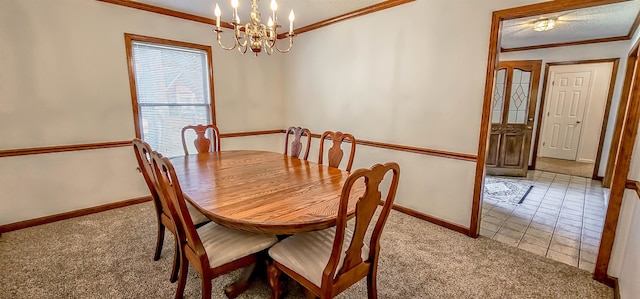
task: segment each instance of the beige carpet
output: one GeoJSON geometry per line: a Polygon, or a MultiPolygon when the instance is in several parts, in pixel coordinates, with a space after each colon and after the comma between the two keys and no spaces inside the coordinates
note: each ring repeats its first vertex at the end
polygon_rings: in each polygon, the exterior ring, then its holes
{"type": "Polygon", "coordinates": [[[585,163],[567,160],[543,157],[538,157],[536,161],[536,170],[546,171],[551,172],[570,175],[583,177],[590,178],[592,177],[595,165],[594,163],[585,163]]]}
{"type": "MultiPolygon", "coordinates": [[[[0,298],[173,298],[176,285],[168,281],[172,257],[172,237],[168,233],[160,262],[152,261],[156,227],[151,202],[3,234],[0,238],[0,298]]],[[[614,298],[612,289],[593,280],[587,272],[483,237],[473,239],[418,219],[393,211],[382,237],[378,280],[379,298],[614,298]]],[[[269,298],[270,290],[264,281],[258,281],[239,298],[269,298]]],[[[185,294],[186,298],[200,298],[200,281],[195,271],[190,270],[185,294]]],[[[239,272],[213,279],[214,298],[225,298],[221,288],[235,279],[239,272]]],[[[362,281],[341,294],[339,298],[366,298],[366,284],[362,281]]],[[[297,285],[289,283],[291,291],[286,298],[304,298],[297,285]]]]}

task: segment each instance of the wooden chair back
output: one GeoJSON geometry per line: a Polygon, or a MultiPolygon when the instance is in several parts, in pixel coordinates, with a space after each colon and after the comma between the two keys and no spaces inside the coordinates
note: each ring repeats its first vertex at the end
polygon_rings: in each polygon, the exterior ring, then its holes
{"type": "Polygon", "coordinates": [[[218,128],[214,125],[211,124],[207,125],[203,125],[199,124],[194,126],[186,126],[182,129],[181,133],[183,149],[186,156],[189,154],[185,139],[185,132],[188,130],[194,130],[196,133],[196,138],[194,141],[194,145],[198,153],[212,152],[216,152],[220,151],[220,134],[218,128]],[[210,130],[213,138],[213,143],[206,135],[207,130],[210,130]]]}
{"type": "Polygon", "coordinates": [[[342,190],[336,228],[336,232],[330,259],[323,272],[321,288],[322,297],[330,298],[337,294],[367,275],[376,275],[380,246],[380,237],[394,202],[399,179],[400,168],[396,162],[390,162],[383,165],[377,164],[368,169],[359,169],[353,172],[346,180],[342,190]],[[360,179],[364,180],[366,188],[356,204],[355,221],[355,226],[351,242],[347,250],[342,266],[338,268],[341,255],[344,251],[342,247],[348,220],[347,213],[352,186],[360,179]],[[369,243],[369,256],[367,260],[363,260],[361,256],[365,236],[378,206],[382,203],[380,185],[388,172],[392,172],[391,183],[380,214],[375,224],[369,243]]]}
{"type": "Polygon", "coordinates": [[[307,139],[305,153],[303,159],[306,160],[308,159],[311,142],[311,132],[307,128],[295,127],[289,127],[286,131],[284,149],[284,154],[294,157],[299,158],[302,151],[302,144],[301,140],[303,135],[306,135],[307,139]],[[293,140],[292,140],[289,149],[289,140],[290,134],[293,134],[293,140]]]}
{"type": "Polygon", "coordinates": [[[348,140],[351,144],[351,149],[349,157],[345,171],[351,171],[353,161],[355,154],[356,144],[356,140],[354,136],[350,134],[343,133],[339,131],[335,132],[330,131],[326,131],[321,135],[320,142],[319,156],[318,160],[318,164],[323,164],[324,146],[325,139],[330,138],[328,139],[333,140],[333,145],[328,151],[328,164],[330,167],[334,167],[338,168],[343,157],[344,153],[341,147],[343,141],[348,140]]]}
{"type": "MultiPolygon", "coordinates": [[[[181,250],[189,250],[189,253],[182,253],[198,256],[200,261],[207,261],[205,265],[208,269],[208,260],[207,255],[192,219],[187,208],[184,196],[177,178],[174,167],[169,159],[154,151],[151,155],[155,174],[158,181],[158,193],[168,204],[168,210],[175,226],[176,237],[179,242],[179,246],[181,250]]],[[[200,268],[203,265],[193,265],[200,268]]]]}
{"type": "MultiPolygon", "coordinates": [[[[165,232],[165,228],[176,235],[174,226],[169,210],[167,201],[158,193],[159,187],[155,172],[153,168],[153,164],[151,156],[153,152],[149,144],[137,138],[132,142],[140,170],[151,193],[154,204],[158,226],[156,247],[153,259],[156,261],[160,259],[164,241],[165,232]]],[[[177,239],[174,243],[175,252],[174,255],[173,267],[170,278],[170,282],[175,282],[178,274],[179,261],[178,257],[179,251],[177,239]]]]}
{"type": "Polygon", "coordinates": [[[167,211],[167,206],[165,202],[159,197],[158,191],[157,180],[156,180],[151,159],[152,150],[149,144],[138,138],[134,138],[132,142],[135,154],[140,170],[149,189],[158,215],[162,215],[163,211],[167,211]]]}

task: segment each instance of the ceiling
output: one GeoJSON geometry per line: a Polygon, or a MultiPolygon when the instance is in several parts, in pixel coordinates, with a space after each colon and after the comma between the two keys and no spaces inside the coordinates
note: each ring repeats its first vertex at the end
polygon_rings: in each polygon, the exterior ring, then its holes
{"type": "MultiPolygon", "coordinates": [[[[300,28],[363,8],[386,1],[384,0],[277,0],[278,6],[278,18],[279,22],[284,28],[280,29],[279,32],[286,32],[289,28],[288,16],[291,9],[293,9],[296,17],[294,24],[294,28],[300,28]]],[[[220,6],[222,14],[221,19],[223,21],[230,22],[232,17],[232,9],[230,0],[135,0],[135,2],[139,2],[195,15],[215,19],[213,11],[216,3],[220,6]]],[[[251,9],[252,0],[239,0],[238,13],[242,23],[249,21],[249,13],[251,9]]],[[[264,24],[271,13],[270,6],[271,0],[263,0],[258,2],[259,11],[261,12],[264,24]]]]}
{"type": "MultiPolygon", "coordinates": [[[[624,2],[543,15],[503,21],[501,29],[501,49],[510,49],[605,38],[627,36],[632,28],[640,11],[640,0],[633,0],[624,2]],[[555,29],[539,32],[533,30],[533,23],[541,18],[551,18],[556,20],[555,29]]],[[[278,33],[282,33],[288,30],[288,16],[290,9],[294,10],[296,17],[294,24],[294,30],[360,9],[387,1],[383,0],[278,0],[278,19],[282,27],[278,33]]],[[[232,14],[231,0],[131,0],[133,1],[187,13],[203,17],[214,19],[213,9],[216,3],[220,6],[222,13],[221,21],[230,22],[232,14]]],[[[242,22],[248,22],[252,0],[239,0],[239,15],[242,22]]],[[[263,14],[264,24],[270,13],[270,0],[258,0],[259,11],[263,14]]]]}
{"type": "Polygon", "coordinates": [[[630,1],[550,14],[503,21],[502,25],[501,48],[506,49],[535,46],[540,45],[572,42],[595,39],[624,36],[628,35],[640,11],[640,0],[630,1]],[[543,18],[557,19],[554,29],[540,32],[533,30],[534,22],[543,18]]]}

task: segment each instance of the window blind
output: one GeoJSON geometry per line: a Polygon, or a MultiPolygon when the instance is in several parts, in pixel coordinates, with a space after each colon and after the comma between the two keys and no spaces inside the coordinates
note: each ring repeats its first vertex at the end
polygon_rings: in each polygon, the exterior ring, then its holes
{"type": "MultiPolygon", "coordinates": [[[[207,53],[201,50],[133,41],[132,46],[132,55],[136,88],[139,119],[141,128],[142,139],[149,143],[153,149],[168,157],[182,155],[181,130],[184,126],[211,123],[211,102],[209,88],[207,53]]],[[[195,133],[186,136],[190,152],[196,151],[191,141],[195,139],[195,133]]]]}

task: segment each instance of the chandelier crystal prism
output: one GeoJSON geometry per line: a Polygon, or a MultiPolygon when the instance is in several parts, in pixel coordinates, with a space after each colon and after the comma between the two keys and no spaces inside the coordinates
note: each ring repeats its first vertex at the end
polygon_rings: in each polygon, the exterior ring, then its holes
{"type": "Polygon", "coordinates": [[[250,13],[250,21],[244,25],[240,23],[240,18],[238,14],[238,0],[231,0],[231,4],[233,8],[233,16],[231,24],[234,32],[234,45],[229,47],[223,45],[221,38],[222,32],[220,24],[221,10],[216,2],[214,13],[216,17],[216,29],[215,29],[217,40],[221,48],[228,50],[238,49],[240,53],[245,54],[249,48],[256,56],[264,50],[269,55],[273,54],[274,49],[281,53],[286,53],[290,51],[293,45],[294,32],[293,31],[293,23],[296,17],[292,9],[289,15],[289,31],[287,35],[289,40],[289,46],[285,49],[280,49],[277,45],[278,36],[277,32],[278,24],[277,13],[278,5],[276,0],[271,1],[270,6],[272,13],[266,25],[261,23],[261,15],[258,9],[257,0],[252,0],[252,10],[250,13]]]}

